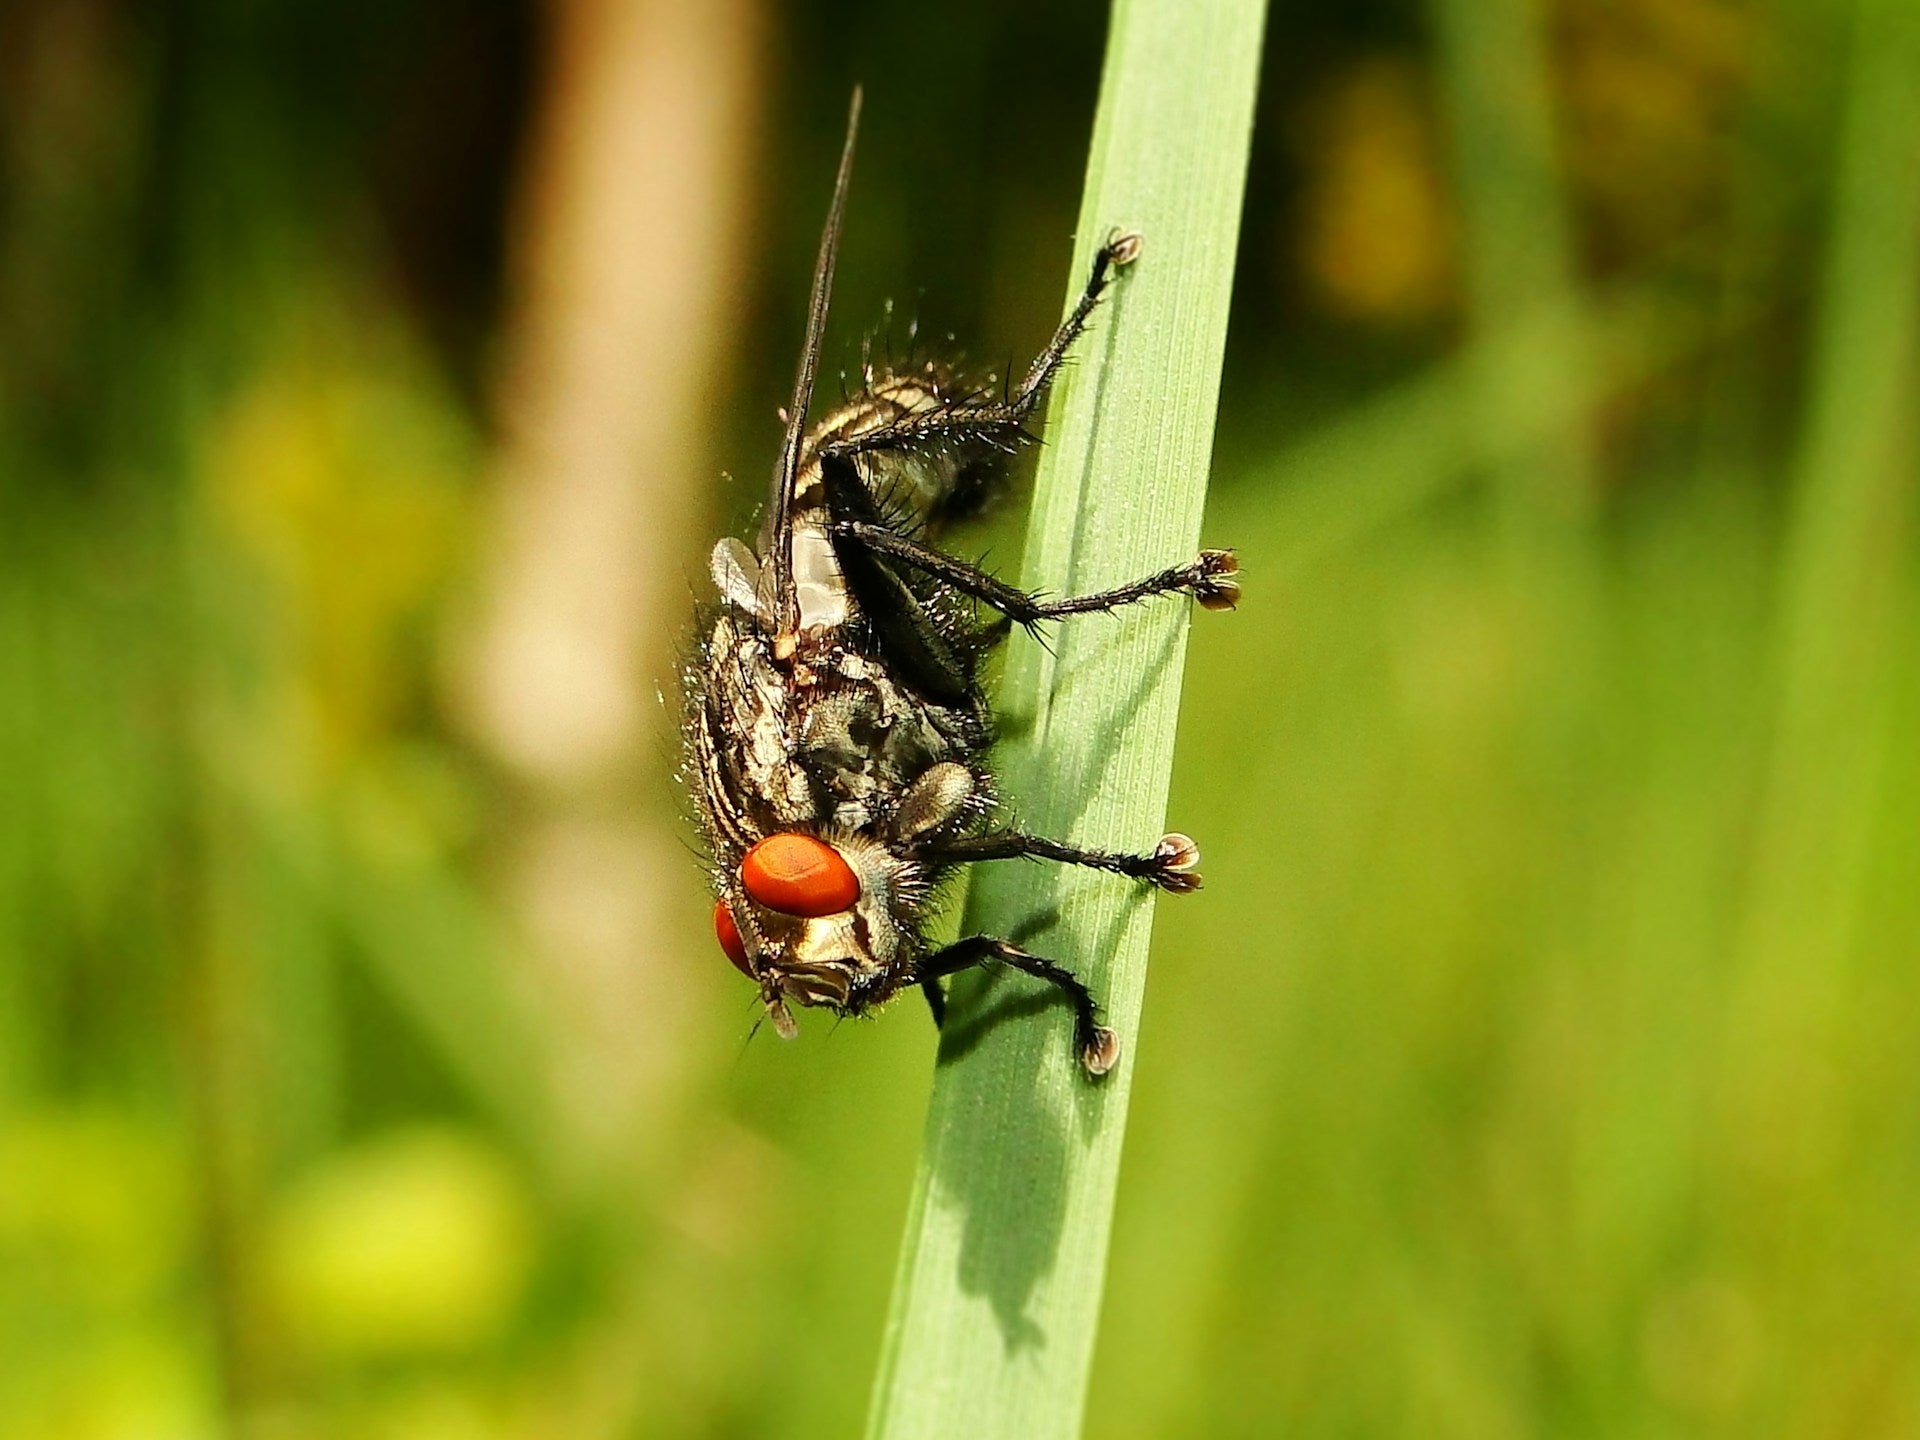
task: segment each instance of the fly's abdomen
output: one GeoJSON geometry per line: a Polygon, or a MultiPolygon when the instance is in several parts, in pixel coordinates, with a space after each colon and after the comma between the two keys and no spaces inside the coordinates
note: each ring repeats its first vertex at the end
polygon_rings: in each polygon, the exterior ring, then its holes
{"type": "MultiPolygon", "coordinates": [[[[992,496],[1006,472],[1006,463],[1025,436],[1014,428],[1002,439],[975,434],[958,440],[949,435],[936,444],[894,445],[860,454],[853,464],[880,517],[893,527],[920,532],[936,532],[946,523],[976,513],[992,496]]],[[[939,429],[942,417],[961,407],[979,404],[980,395],[960,384],[947,368],[929,360],[915,373],[899,374],[867,369],[865,389],[824,419],[808,436],[806,468],[801,477],[802,503],[811,484],[817,490],[820,452],[837,442],[852,441],[878,430],[924,421],[931,432],[939,429]]]]}

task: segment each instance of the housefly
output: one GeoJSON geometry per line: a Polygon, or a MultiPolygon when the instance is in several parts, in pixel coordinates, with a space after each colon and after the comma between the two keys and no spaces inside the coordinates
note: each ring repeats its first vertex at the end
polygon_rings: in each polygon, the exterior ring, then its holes
{"type": "Polygon", "coordinates": [[[1115,233],[1098,251],[1075,306],[1019,382],[995,396],[968,387],[938,362],[895,371],[867,366],[857,393],[810,424],[810,411],[847,195],[861,102],[857,90],[813,278],[806,333],[766,515],[755,547],[723,538],[710,554],[717,599],[703,610],[695,651],[685,668],[684,769],[710,858],[716,938],[727,957],[754,985],[777,1032],[793,1035],[793,1005],[862,1016],[911,986],[921,989],[940,1023],[946,977],[983,964],[1012,967],[1057,988],[1072,1007],[1079,1064],[1096,1077],[1114,1065],[1120,1046],[1087,986],[1071,971],[1006,939],[981,933],[938,945],[926,935],[931,902],[956,866],[1025,857],[1107,870],[1179,894],[1199,888],[1198,849],[1188,837],[1169,833],[1145,855],[1084,848],[1026,833],[1009,823],[988,763],[995,723],[979,677],[985,658],[1011,630],[1105,612],[1158,595],[1187,594],[1209,609],[1231,609],[1239,596],[1234,552],[1206,549],[1190,561],[1100,593],[1050,599],[1027,593],[933,546],[942,522],[976,507],[1029,435],[1025,428],[1105,291],[1142,250],[1139,235],[1115,233]]]}

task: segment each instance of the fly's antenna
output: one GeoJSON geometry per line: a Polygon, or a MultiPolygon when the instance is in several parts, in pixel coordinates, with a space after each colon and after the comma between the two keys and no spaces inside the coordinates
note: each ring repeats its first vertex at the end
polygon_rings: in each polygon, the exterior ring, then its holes
{"type": "Polygon", "coordinates": [[[773,584],[776,630],[773,655],[782,662],[791,658],[797,646],[798,610],[792,567],[792,510],[806,427],[819,362],[854,153],[862,98],[858,85],[852,95],[842,156],[816,263],[809,304],[808,323],[793,396],[786,415],[787,427],[774,479],[771,523],[773,584]]]}

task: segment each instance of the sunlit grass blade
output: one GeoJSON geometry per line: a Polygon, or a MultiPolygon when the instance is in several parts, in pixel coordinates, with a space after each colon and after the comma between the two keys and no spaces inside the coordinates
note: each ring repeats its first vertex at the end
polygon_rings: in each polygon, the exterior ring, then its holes
{"type": "MultiPolygon", "coordinates": [[[[1013,936],[1091,981],[1124,1045],[1119,1067],[1094,1085],[1075,1066],[1068,1015],[1033,984],[1004,976],[966,975],[955,984],[869,1428],[874,1437],[1076,1435],[1095,1338],[1153,906],[1137,888],[1111,878],[1038,865],[1002,865],[975,874],[964,929],[1013,936]]],[[[1052,403],[1021,578],[1026,587],[1071,594],[1108,586],[1190,556],[1199,541],[1256,78],[1263,6],[1252,0],[1121,0],[1114,13],[1070,283],[1077,290],[1098,244],[1115,228],[1140,232],[1145,248],[1103,307],[1052,403]]],[[[1165,602],[1062,626],[1043,644],[1016,636],[999,696],[1008,739],[1000,754],[1006,793],[1027,829],[1106,847],[1150,848],[1162,831],[1187,625],[1186,606],[1165,602]]]]}

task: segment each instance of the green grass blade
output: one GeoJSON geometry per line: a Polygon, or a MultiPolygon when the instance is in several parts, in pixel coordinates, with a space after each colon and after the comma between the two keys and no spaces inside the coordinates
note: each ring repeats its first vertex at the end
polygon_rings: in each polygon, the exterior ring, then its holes
{"type": "Polygon", "coordinates": [[[1757,305],[1723,306],[1719,316],[1671,298],[1664,282],[1622,281],[1592,303],[1535,306],[1475,339],[1457,355],[1310,428],[1259,468],[1264,487],[1260,504],[1282,549],[1277,559],[1289,576],[1340,557],[1477,474],[1514,467],[1556,445],[1581,443],[1578,434],[1601,403],[1665,375],[1682,362],[1696,359],[1717,334],[1740,336],[1761,317],[1757,305]],[[1498,391],[1510,396],[1497,427],[1480,423],[1479,400],[1498,391]],[[1559,363],[1571,351],[1591,358],[1577,369],[1559,363]]]}
{"type": "MultiPolygon", "coordinates": [[[[982,866],[970,891],[964,929],[1012,936],[1086,976],[1126,1046],[1120,1065],[1097,1086],[1076,1071],[1067,1014],[1023,977],[965,975],[955,984],[868,1432],[885,1440],[938,1435],[1060,1437],[1078,1434],[1097,1324],[1153,903],[1129,884],[1056,866],[982,866]]],[[[1022,583],[1060,594],[1101,588],[1189,556],[1197,543],[1208,469],[1257,70],[1263,7],[1255,0],[1120,0],[1114,12],[1070,284],[1077,288],[1099,242],[1116,226],[1141,232],[1145,249],[1104,306],[1053,400],[1029,529],[1022,583]]],[[[1188,614],[1184,605],[1161,603],[1057,628],[1048,648],[1016,636],[999,696],[1007,735],[1000,759],[1006,792],[1027,829],[1107,847],[1149,848],[1162,832],[1188,614]]]]}
{"type": "Polygon", "coordinates": [[[1888,732],[1903,638],[1900,627],[1916,487],[1911,395],[1920,353],[1920,15],[1908,0],[1855,0],[1853,39],[1804,435],[1795,469],[1793,510],[1782,565],[1776,649],[1773,748],[1757,833],[1745,952],[1749,966],[1740,1012],[1750,1020],[1749,1092],[1769,1104],[1806,1072],[1788,1059],[1830,1049],[1843,1065],[1834,1032],[1846,998],[1846,962],[1856,939],[1888,746],[1903,743],[1888,732]]]}
{"type": "MultiPolygon", "coordinates": [[[[1540,308],[1564,307],[1577,297],[1577,264],[1568,202],[1553,152],[1554,118],[1545,16],[1539,0],[1434,0],[1438,69],[1452,142],[1454,180],[1465,234],[1464,255],[1471,328],[1483,335],[1497,333],[1518,316],[1540,308]]],[[[1595,497],[1595,461],[1585,437],[1574,433],[1532,453],[1513,456],[1494,472],[1513,537],[1528,547],[1547,541],[1549,563],[1563,560],[1567,534],[1588,516],[1595,497]]],[[[1474,399],[1477,423],[1498,432],[1513,404],[1526,404],[1534,387],[1567,390],[1592,363],[1576,346],[1579,330],[1566,328],[1526,373],[1488,374],[1474,399]]]]}

